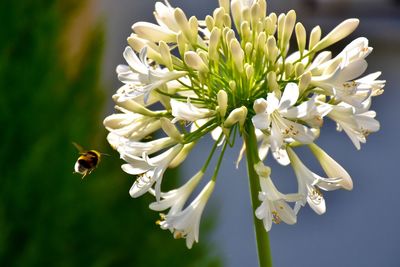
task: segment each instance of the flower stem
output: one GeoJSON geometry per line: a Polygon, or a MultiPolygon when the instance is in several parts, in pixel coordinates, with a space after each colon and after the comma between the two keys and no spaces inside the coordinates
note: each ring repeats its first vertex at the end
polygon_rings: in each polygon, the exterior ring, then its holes
{"type": "Polygon", "coordinates": [[[246,132],[244,135],[244,139],[246,147],[246,154],[248,173],[250,190],[251,194],[251,200],[253,211],[253,216],[257,247],[258,251],[259,267],[272,267],[272,261],[270,249],[268,233],[265,229],[261,220],[258,219],[255,215],[255,211],[257,207],[258,199],[258,195],[261,190],[259,182],[259,177],[255,171],[254,166],[259,160],[257,152],[257,140],[255,135],[255,131],[251,121],[246,125],[246,132]]]}

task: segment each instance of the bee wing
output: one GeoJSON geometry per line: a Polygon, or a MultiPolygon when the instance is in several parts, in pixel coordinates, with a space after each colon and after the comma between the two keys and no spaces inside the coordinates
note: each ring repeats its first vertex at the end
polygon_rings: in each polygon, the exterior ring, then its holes
{"type": "Polygon", "coordinates": [[[74,148],[78,148],[76,149],[81,153],[85,152],[84,151],[83,147],[78,144],[74,142],[71,143],[76,147],[74,148]]]}

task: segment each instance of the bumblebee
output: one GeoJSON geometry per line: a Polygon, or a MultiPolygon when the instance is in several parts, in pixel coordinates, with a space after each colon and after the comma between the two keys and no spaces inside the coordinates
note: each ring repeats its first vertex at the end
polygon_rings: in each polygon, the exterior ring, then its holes
{"type": "Polygon", "coordinates": [[[101,153],[95,150],[85,150],[79,145],[73,142],[73,144],[78,150],[80,155],[77,160],[74,166],[74,173],[78,173],[83,175],[82,179],[87,175],[91,173],[98,165],[100,163],[101,157],[101,153]]]}

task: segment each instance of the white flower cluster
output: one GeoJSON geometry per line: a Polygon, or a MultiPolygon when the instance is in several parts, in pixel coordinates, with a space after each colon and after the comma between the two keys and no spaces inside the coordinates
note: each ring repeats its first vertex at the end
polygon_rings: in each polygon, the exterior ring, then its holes
{"type": "Polygon", "coordinates": [[[121,166],[125,172],[138,177],[130,190],[131,197],[138,197],[148,192],[154,195],[156,200],[149,208],[158,211],[169,210],[159,221],[160,228],[170,230],[176,238],[185,238],[189,248],[198,240],[201,214],[214,188],[219,167],[227,145],[233,146],[236,135],[245,136],[252,130],[257,136],[259,160],[254,166],[259,178],[261,191],[259,195],[260,204],[255,215],[264,222],[265,229],[269,232],[272,222],[294,224],[300,207],[308,203],[317,214],[325,213],[325,201],[320,190],[352,189],[352,181],[348,173],[334,160],[314,143],[326,117],[336,122],[338,131],[344,130],[356,147],[360,150],[360,143],[365,143],[367,135],[379,130],[379,123],[375,118],[375,112],[370,109],[372,97],[382,94],[385,81],[379,80],[380,71],[361,77],[367,67],[366,57],[372,50],[366,38],[357,38],[344,48],[342,52],[335,56],[329,51],[323,50],[351,34],[360,22],[356,19],[347,19],[323,37],[319,25],[312,29],[308,38],[304,26],[296,20],[296,13],[292,10],[285,14],[267,13],[267,0],[220,0],[218,9],[201,21],[194,17],[187,18],[181,9],[171,7],[168,2],[156,2],[154,14],[158,24],[139,22],[132,26],[133,32],[128,39],[129,46],[125,50],[123,55],[128,65],[117,66],[118,79],[124,84],[113,97],[118,112],[106,118],[104,124],[109,132],[108,141],[126,163],[121,166]],[[177,166],[183,162],[198,140],[210,132],[215,142],[203,167],[183,187],[167,192],[162,192],[161,187],[164,172],[169,168],[177,166]],[[270,177],[271,170],[262,163],[269,152],[281,165],[292,165],[298,181],[298,193],[284,194],[278,191],[270,177]],[[294,152],[294,148],[301,145],[307,145],[320,163],[327,177],[322,177],[309,170],[294,152]],[[222,149],[213,176],[196,198],[189,205],[185,204],[203,177],[213,155],[220,145],[222,149]],[[297,40],[297,48],[289,47],[293,35],[297,40]],[[148,136],[154,136],[163,132],[165,137],[149,140],[148,136]]]}

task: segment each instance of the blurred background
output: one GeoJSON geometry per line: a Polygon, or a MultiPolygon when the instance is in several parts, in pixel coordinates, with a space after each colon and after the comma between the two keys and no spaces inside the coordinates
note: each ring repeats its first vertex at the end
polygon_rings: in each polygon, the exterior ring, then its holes
{"type": "MultiPolygon", "coordinates": [[[[174,240],[169,232],[160,230],[154,222],[158,219],[158,214],[147,209],[152,197],[142,197],[133,201],[127,193],[134,179],[121,171],[118,155],[109,148],[105,140],[106,133],[102,125],[103,118],[113,112],[111,96],[120,85],[115,73],[115,67],[124,61],[122,54],[131,25],[138,21],[154,21],[152,15],[155,1],[133,0],[25,0],[21,1],[0,1],[0,122],[2,126],[0,133],[0,266],[226,266],[230,267],[257,266],[257,259],[245,164],[241,164],[237,171],[234,166],[241,144],[237,145],[225,158],[216,189],[207,207],[201,228],[200,242],[191,250],[187,250],[183,240],[174,240]],[[96,149],[112,156],[104,158],[98,169],[83,180],[71,173],[79,152],[71,145],[72,140],[89,149],[96,149]]],[[[270,234],[274,265],[280,267],[303,266],[332,266],[400,267],[399,243],[400,197],[399,153],[400,149],[400,104],[399,76],[400,48],[400,2],[393,0],[269,0],[269,12],[285,12],[294,8],[309,32],[314,25],[321,25],[324,35],[346,18],[359,17],[362,23],[356,32],[332,48],[335,54],[354,38],[365,35],[375,51],[368,57],[369,67],[367,73],[382,71],[387,84],[385,94],[374,99],[373,107],[381,124],[381,130],[371,136],[359,152],[355,149],[346,135],[335,131],[335,124],[327,122],[317,143],[348,170],[354,181],[353,192],[338,191],[325,194],[327,201],[327,213],[322,216],[315,215],[308,207],[301,210],[297,225],[274,225],[270,234]]],[[[168,173],[167,186],[172,187],[189,178],[204,160],[210,148],[210,140],[204,139],[180,169],[168,173]]],[[[217,6],[217,0],[171,0],[171,5],[180,7],[188,14],[203,18],[217,6]]],[[[278,166],[270,160],[273,170],[273,177],[283,191],[293,191],[296,187],[294,175],[291,169],[278,166]]],[[[311,170],[319,170],[309,153],[298,149],[311,170]]]]}

